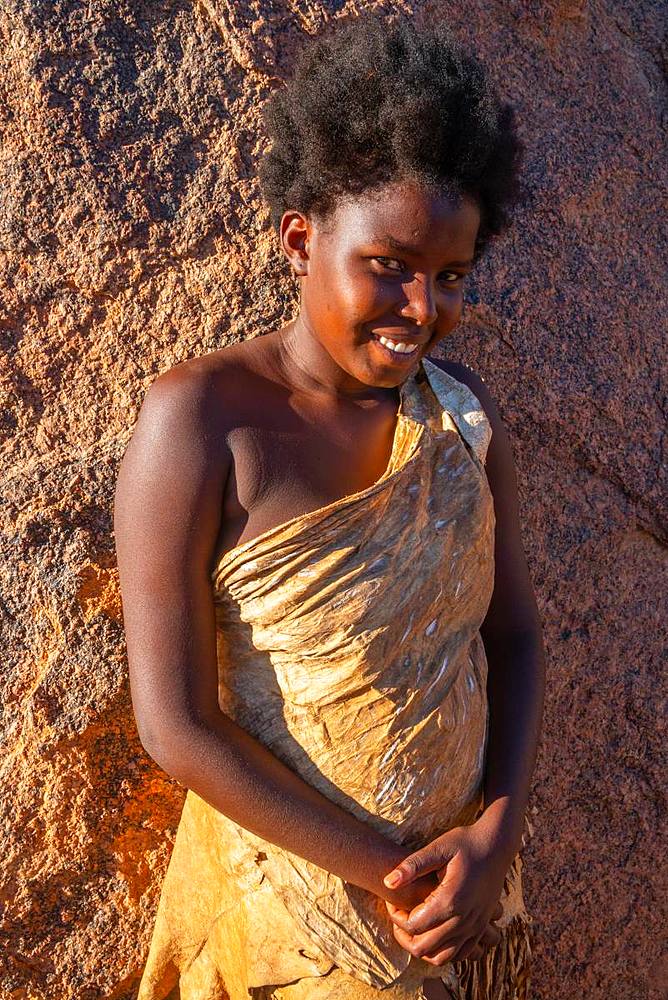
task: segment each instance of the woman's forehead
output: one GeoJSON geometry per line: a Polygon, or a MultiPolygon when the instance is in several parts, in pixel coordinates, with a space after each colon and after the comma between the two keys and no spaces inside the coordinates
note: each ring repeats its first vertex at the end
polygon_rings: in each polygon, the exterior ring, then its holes
{"type": "Polygon", "coordinates": [[[327,227],[329,238],[337,241],[379,243],[398,252],[420,252],[426,244],[440,243],[473,246],[480,222],[480,212],[475,200],[465,195],[457,199],[452,195],[445,195],[418,185],[389,185],[381,191],[345,198],[339,202],[327,227]]]}

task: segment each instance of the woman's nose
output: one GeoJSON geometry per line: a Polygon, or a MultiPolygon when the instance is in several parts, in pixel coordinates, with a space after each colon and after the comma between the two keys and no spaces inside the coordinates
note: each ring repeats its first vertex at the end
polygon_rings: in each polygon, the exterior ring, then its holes
{"type": "Polygon", "coordinates": [[[400,313],[402,317],[412,318],[416,324],[422,327],[429,327],[435,323],[438,315],[436,304],[436,297],[429,279],[416,277],[413,281],[402,286],[408,301],[401,309],[400,313]]]}

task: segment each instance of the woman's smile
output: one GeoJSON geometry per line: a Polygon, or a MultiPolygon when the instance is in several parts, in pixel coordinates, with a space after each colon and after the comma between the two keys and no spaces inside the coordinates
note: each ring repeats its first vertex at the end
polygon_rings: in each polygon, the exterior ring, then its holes
{"type": "Polygon", "coordinates": [[[417,359],[420,353],[420,345],[406,341],[394,340],[382,334],[371,333],[371,342],[378,351],[382,353],[383,358],[395,364],[407,366],[417,359]]]}

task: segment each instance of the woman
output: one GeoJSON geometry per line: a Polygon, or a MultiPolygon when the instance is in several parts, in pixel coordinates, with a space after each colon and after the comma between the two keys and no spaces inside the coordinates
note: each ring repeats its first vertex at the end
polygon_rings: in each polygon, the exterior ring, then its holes
{"type": "Polygon", "coordinates": [[[260,167],[260,181],[286,256],[300,283],[299,315],[280,329],[175,366],[151,385],[118,477],[115,528],[134,709],[143,746],[162,767],[189,789],[163,891],[138,1000],[223,998],[410,997],[527,997],[531,934],[520,886],[520,850],[542,711],[543,663],[539,620],[520,539],[514,469],[508,438],[485,383],[465,366],[429,357],[461,319],[464,280],[493,237],[505,230],[515,198],[521,148],[510,107],[502,105],[478,61],[461,50],[447,32],[367,15],[309,41],[296,62],[294,77],[269,100],[264,117],[273,144],[260,167]]]}

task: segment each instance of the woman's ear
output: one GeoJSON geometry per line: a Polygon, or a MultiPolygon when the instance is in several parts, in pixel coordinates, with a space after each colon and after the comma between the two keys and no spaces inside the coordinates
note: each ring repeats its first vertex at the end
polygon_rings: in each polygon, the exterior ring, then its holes
{"type": "Polygon", "coordinates": [[[306,275],[308,271],[310,224],[306,216],[296,211],[289,211],[283,214],[280,227],[280,236],[282,248],[288,259],[294,273],[299,277],[306,275]]]}

